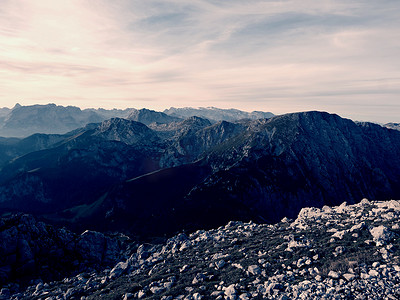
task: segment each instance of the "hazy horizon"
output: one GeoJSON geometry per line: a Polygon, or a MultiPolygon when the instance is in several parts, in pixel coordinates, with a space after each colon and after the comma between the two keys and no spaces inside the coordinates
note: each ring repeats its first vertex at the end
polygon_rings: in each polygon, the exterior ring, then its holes
{"type": "MultiPolygon", "coordinates": [[[[251,113],[252,112],[260,111],[263,112],[268,112],[272,113],[276,116],[286,114],[303,112],[312,111],[317,111],[326,112],[332,114],[336,114],[343,118],[347,118],[354,121],[363,122],[363,121],[367,122],[371,122],[379,124],[398,123],[394,121],[382,122],[371,120],[366,120],[356,119],[343,115],[332,112],[321,110],[310,110],[296,111],[292,111],[281,113],[275,113],[272,111],[263,110],[245,109],[239,109],[234,107],[230,107],[224,108],[212,106],[171,106],[161,109],[151,109],[152,110],[160,112],[163,112],[168,109],[174,108],[178,109],[183,108],[206,109],[224,109],[228,110],[230,109],[242,111],[251,113]]],[[[10,107],[0,107],[0,109],[10,109],[10,110],[14,108],[18,105],[23,106],[34,106],[39,105],[37,106],[54,105],[64,107],[73,106],[71,107],[76,107],[82,110],[89,109],[103,109],[110,110],[115,109],[119,110],[130,109],[138,109],[136,110],[144,109],[148,109],[150,108],[144,107],[125,107],[121,108],[115,107],[111,108],[97,107],[81,107],[77,105],[62,105],[54,103],[34,104],[26,105],[22,105],[21,103],[17,103],[10,107]]]]}
{"type": "Polygon", "coordinates": [[[391,0],[377,1],[293,1],[263,1],[259,0],[222,2],[210,0],[199,0],[188,2],[177,0],[155,1],[124,0],[91,2],[86,0],[52,1],[4,0],[0,9],[0,107],[12,107],[17,103],[28,105],[53,103],[65,106],[71,105],[83,108],[145,108],[161,111],[170,107],[203,107],[234,108],[246,111],[269,111],[275,114],[314,110],[331,112],[350,119],[383,123],[400,121],[400,30],[400,2],[391,0]]]}

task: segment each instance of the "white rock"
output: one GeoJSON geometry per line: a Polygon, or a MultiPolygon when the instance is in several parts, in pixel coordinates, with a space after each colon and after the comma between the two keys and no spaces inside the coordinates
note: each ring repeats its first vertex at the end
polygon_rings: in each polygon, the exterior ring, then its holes
{"type": "Polygon", "coordinates": [[[328,273],[328,276],[334,279],[338,279],[340,277],[339,273],[336,272],[332,270],[328,273]]]}
{"type": "Polygon", "coordinates": [[[360,277],[365,280],[370,278],[370,275],[366,273],[362,273],[361,272],[360,277]]]}
{"type": "Polygon", "coordinates": [[[238,269],[242,269],[243,271],[243,266],[237,263],[233,263],[232,266],[238,268],[238,269]]]}
{"type": "Polygon", "coordinates": [[[369,231],[373,238],[373,240],[376,244],[377,246],[381,246],[385,244],[392,239],[393,235],[393,233],[386,227],[382,225],[379,225],[381,226],[371,228],[369,231]]]}
{"type": "Polygon", "coordinates": [[[118,277],[122,274],[127,270],[129,266],[128,262],[119,262],[110,272],[110,278],[113,278],[118,277]]]}
{"type": "Polygon", "coordinates": [[[375,270],[370,270],[368,273],[370,276],[377,277],[379,276],[379,272],[378,272],[375,270]]]}
{"type": "Polygon", "coordinates": [[[249,300],[250,298],[249,294],[245,293],[242,293],[239,297],[240,300],[249,300]]]}
{"type": "Polygon", "coordinates": [[[367,198],[363,198],[360,203],[362,207],[363,206],[366,207],[364,206],[369,206],[371,203],[367,198]]]}
{"type": "Polygon", "coordinates": [[[195,293],[192,295],[193,299],[194,300],[200,300],[204,297],[202,295],[198,293],[195,293]]]}
{"type": "Polygon", "coordinates": [[[356,277],[356,275],[349,273],[345,273],[344,275],[343,273],[343,277],[348,281],[351,281],[355,279],[356,277]]]}
{"type": "Polygon", "coordinates": [[[347,209],[347,202],[343,202],[340,206],[336,207],[335,210],[338,213],[344,213],[347,209]]]}
{"type": "Polygon", "coordinates": [[[332,237],[334,238],[343,239],[344,235],[347,231],[348,230],[341,230],[343,231],[338,231],[333,234],[332,237]]]}
{"type": "Polygon", "coordinates": [[[182,251],[189,248],[190,244],[190,242],[188,241],[184,241],[186,242],[182,243],[180,249],[179,247],[179,251],[182,251]]]}
{"type": "MultiPolygon", "coordinates": [[[[306,266],[306,261],[309,259],[306,257],[302,257],[304,258],[300,258],[297,262],[296,264],[297,268],[300,268],[304,266],[305,264],[306,266]]],[[[311,264],[311,261],[310,262],[311,264]]]]}
{"type": "Polygon", "coordinates": [[[261,274],[261,268],[257,265],[250,265],[247,270],[250,274],[257,275],[261,274]]]}
{"type": "Polygon", "coordinates": [[[234,300],[236,297],[237,292],[235,288],[235,285],[233,284],[225,288],[224,293],[225,294],[225,298],[229,300],[234,300]]]}
{"type": "Polygon", "coordinates": [[[189,269],[189,266],[187,265],[185,265],[180,268],[180,273],[184,272],[189,269]]]}
{"type": "Polygon", "coordinates": [[[150,290],[153,294],[157,294],[162,292],[166,289],[162,286],[163,287],[155,286],[153,287],[151,287],[150,290]]]}
{"type": "Polygon", "coordinates": [[[363,228],[365,228],[366,225],[365,222],[362,222],[358,224],[353,226],[349,229],[349,232],[353,232],[357,230],[359,230],[363,228]]]}
{"type": "Polygon", "coordinates": [[[215,254],[212,256],[211,255],[211,260],[220,260],[225,258],[229,258],[230,255],[229,254],[217,253],[215,254]]]}
{"type": "Polygon", "coordinates": [[[373,268],[376,268],[380,266],[380,263],[378,262],[374,262],[372,265],[373,268]]]}

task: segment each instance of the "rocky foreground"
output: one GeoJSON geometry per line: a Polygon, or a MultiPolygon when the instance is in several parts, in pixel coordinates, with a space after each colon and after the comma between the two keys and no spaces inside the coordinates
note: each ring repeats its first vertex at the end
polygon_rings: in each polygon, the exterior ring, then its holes
{"type": "Polygon", "coordinates": [[[27,288],[25,292],[14,294],[5,286],[1,291],[0,299],[189,299],[346,299],[400,299],[400,244],[399,233],[400,201],[393,200],[382,202],[364,200],[353,206],[345,203],[337,207],[303,208],[295,221],[284,219],[276,225],[261,225],[253,223],[231,222],[223,227],[208,231],[200,230],[188,235],[182,233],[170,239],[166,243],[157,245],[145,244],[134,248],[127,259],[119,262],[114,267],[99,271],[85,272],[59,281],[41,282],[27,288]]]}

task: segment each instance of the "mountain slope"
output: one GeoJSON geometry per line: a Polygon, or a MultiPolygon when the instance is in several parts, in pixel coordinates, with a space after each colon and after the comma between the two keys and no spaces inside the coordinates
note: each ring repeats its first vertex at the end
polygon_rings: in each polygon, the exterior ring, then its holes
{"type": "Polygon", "coordinates": [[[212,154],[208,159],[209,163],[219,170],[210,177],[208,181],[194,190],[190,197],[193,203],[203,202],[210,197],[218,198],[227,205],[238,202],[244,204],[254,210],[250,217],[274,222],[285,216],[294,217],[303,206],[317,206],[337,204],[339,198],[354,204],[365,196],[377,199],[384,199],[400,196],[400,135],[395,131],[386,129],[374,124],[363,124],[357,125],[353,122],[330,114],[315,112],[308,112],[281,116],[271,119],[254,131],[249,131],[232,142],[230,146],[212,154]]]}
{"type": "Polygon", "coordinates": [[[113,119],[94,126],[89,126],[79,131],[73,136],[65,135],[63,140],[51,148],[29,153],[4,166],[0,174],[0,207],[2,211],[12,210],[39,213],[52,212],[92,201],[113,184],[130,177],[153,171],[159,168],[157,163],[158,149],[158,137],[148,128],[143,124],[123,119],[113,119]],[[135,143],[133,144],[123,142],[128,141],[135,143]],[[150,142],[152,147],[148,148],[150,142]]]}
{"type": "Polygon", "coordinates": [[[112,119],[99,124],[92,124],[74,132],[50,149],[29,153],[4,166],[0,176],[0,208],[2,212],[17,210],[43,215],[53,222],[59,221],[78,230],[86,229],[119,230],[142,237],[169,235],[180,230],[218,226],[230,220],[255,220],[265,222],[274,222],[285,216],[294,217],[302,207],[332,205],[344,200],[354,203],[365,197],[376,199],[400,198],[400,132],[369,123],[357,123],[331,114],[319,112],[306,112],[283,115],[269,119],[249,120],[233,123],[224,121],[213,124],[196,116],[183,121],[156,125],[151,128],[137,122],[121,119],[112,119]]]}
{"type": "MultiPolygon", "coordinates": [[[[140,204],[141,224],[136,224],[136,228],[129,228],[131,232],[147,230],[148,235],[159,234],[157,224],[179,224],[180,228],[190,229],[220,225],[229,220],[256,220],[264,222],[274,222],[285,216],[294,217],[302,207],[332,205],[344,199],[354,204],[365,196],[377,199],[387,199],[400,197],[400,136],[399,132],[368,123],[358,124],[335,115],[317,112],[306,112],[286,115],[250,123],[246,130],[239,130],[237,134],[230,138],[205,150],[203,159],[196,163],[197,168],[206,170],[201,182],[193,186],[186,195],[174,198],[173,205],[168,206],[170,198],[159,194],[154,198],[148,193],[144,193],[140,186],[129,183],[122,184],[105,196],[104,201],[110,203],[117,203],[124,208],[124,214],[134,213],[140,204]],[[164,207],[162,221],[150,227],[140,225],[157,222],[153,217],[154,207],[147,199],[157,199],[157,205],[164,207]]],[[[179,185],[188,175],[175,168],[171,181],[176,184],[165,185],[163,181],[152,180],[152,175],[145,176],[140,179],[152,182],[151,189],[162,190],[165,195],[174,194],[179,185]]],[[[125,219],[115,209],[111,220],[125,219]]],[[[170,235],[173,226],[161,227],[170,235]]],[[[212,126],[201,130],[212,130],[212,126]]]]}

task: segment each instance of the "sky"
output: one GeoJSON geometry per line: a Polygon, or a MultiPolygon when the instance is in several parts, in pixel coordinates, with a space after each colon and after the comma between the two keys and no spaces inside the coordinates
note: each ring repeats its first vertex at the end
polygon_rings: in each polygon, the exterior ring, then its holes
{"type": "Polygon", "coordinates": [[[17,103],[24,105],[55,103],[59,105],[71,105],[83,108],[147,108],[160,111],[170,107],[204,107],[235,108],[247,111],[260,110],[279,114],[298,111],[317,110],[326,111],[356,120],[380,122],[400,122],[400,1],[396,0],[278,0],[272,1],[250,0],[161,0],[1,0],[0,13],[0,107],[12,107],[17,103]]]}

